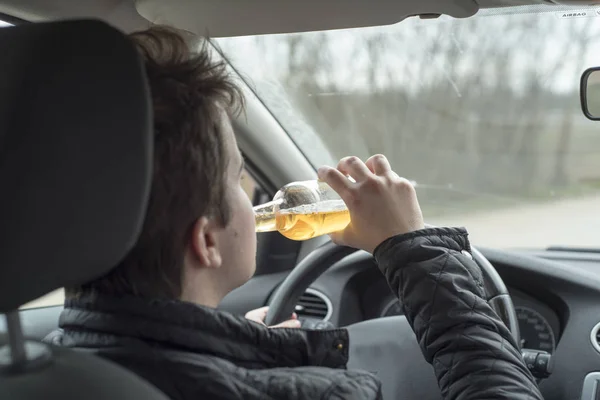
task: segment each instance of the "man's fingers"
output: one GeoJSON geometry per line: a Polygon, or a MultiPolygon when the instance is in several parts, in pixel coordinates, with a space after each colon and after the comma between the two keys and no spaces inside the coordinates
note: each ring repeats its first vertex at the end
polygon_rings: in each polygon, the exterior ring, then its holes
{"type": "MultiPolygon", "coordinates": [[[[264,322],[269,308],[270,307],[266,306],[248,312],[245,314],[245,318],[252,321],[257,322],[265,326],[264,322]]],[[[284,322],[271,327],[299,328],[301,324],[296,313],[293,313],[290,320],[284,321],[284,322]]]]}
{"type": "Polygon", "coordinates": [[[338,170],[344,174],[352,177],[355,181],[359,182],[363,181],[369,177],[371,173],[365,164],[359,158],[354,156],[346,157],[341,159],[337,167],[338,170]]]}
{"type": "Polygon", "coordinates": [[[252,321],[265,325],[264,323],[269,307],[265,306],[248,312],[245,314],[245,318],[252,321]]]}
{"type": "Polygon", "coordinates": [[[318,169],[318,173],[319,179],[326,183],[343,198],[349,190],[351,188],[352,182],[338,170],[328,166],[324,166],[318,169]]]}
{"type": "Polygon", "coordinates": [[[389,162],[386,157],[380,154],[378,154],[371,157],[367,160],[366,165],[374,174],[379,175],[383,175],[392,171],[391,166],[389,162]]]}
{"type": "Polygon", "coordinates": [[[295,319],[290,319],[292,320],[288,320],[276,325],[269,327],[272,328],[300,328],[301,324],[299,320],[295,319]]]}
{"type": "Polygon", "coordinates": [[[268,309],[268,307],[263,307],[250,311],[245,314],[245,318],[246,318],[253,321],[263,323],[267,313],[268,309]]]}

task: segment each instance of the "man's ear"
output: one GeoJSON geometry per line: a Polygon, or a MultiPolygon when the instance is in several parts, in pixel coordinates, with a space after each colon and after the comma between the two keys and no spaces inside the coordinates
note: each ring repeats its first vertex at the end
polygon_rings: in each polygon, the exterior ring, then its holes
{"type": "Polygon", "coordinates": [[[222,259],[218,241],[218,232],[220,228],[218,223],[216,223],[215,219],[210,219],[204,216],[197,219],[193,226],[190,240],[191,249],[200,266],[210,268],[219,268],[222,264],[222,259]]]}

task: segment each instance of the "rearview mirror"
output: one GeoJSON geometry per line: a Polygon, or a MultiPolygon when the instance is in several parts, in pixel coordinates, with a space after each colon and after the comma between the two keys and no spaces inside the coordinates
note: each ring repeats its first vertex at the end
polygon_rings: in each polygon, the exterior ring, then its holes
{"type": "Polygon", "coordinates": [[[594,67],[586,70],[582,75],[580,87],[580,93],[582,109],[585,116],[591,120],[597,121],[600,120],[600,67],[594,67]]]}

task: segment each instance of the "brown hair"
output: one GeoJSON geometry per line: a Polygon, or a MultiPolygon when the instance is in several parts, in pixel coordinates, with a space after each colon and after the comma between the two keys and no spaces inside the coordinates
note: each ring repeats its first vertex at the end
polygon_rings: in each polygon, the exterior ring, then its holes
{"type": "Polygon", "coordinates": [[[193,52],[182,33],[168,27],[155,27],[130,35],[144,62],[151,93],[154,116],[154,169],[150,198],[142,232],[135,246],[120,264],[106,275],[80,287],[67,289],[67,295],[72,296],[84,293],[128,294],[145,297],[180,298],[182,288],[182,268],[185,247],[195,221],[202,216],[215,216],[225,226],[229,219],[229,210],[224,189],[228,162],[220,129],[225,112],[232,116],[244,106],[241,92],[227,71],[225,61],[213,61],[209,40],[202,38],[193,52]]]}

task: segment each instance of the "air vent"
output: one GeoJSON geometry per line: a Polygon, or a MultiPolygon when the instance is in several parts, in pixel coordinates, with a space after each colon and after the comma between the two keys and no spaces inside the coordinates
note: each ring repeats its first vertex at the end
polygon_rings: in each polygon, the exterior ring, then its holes
{"type": "Polygon", "coordinates": [[[600,353],[600,323],[599,323],[593,327],[590,337],[590,338],[592,345],[595,349],[597,351],[600,353]]]}
{"type": "Polygon", "coordinates": [[[331,301],[322,293],[313,289],[307,289],[303,295],[301,295],[295,308],[296,315],[301,318],[312,318],[327,321],[331,317],[332,309],[331,301]]]}

